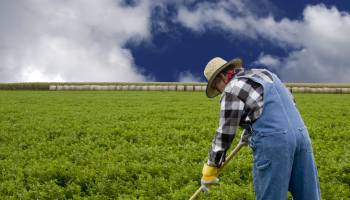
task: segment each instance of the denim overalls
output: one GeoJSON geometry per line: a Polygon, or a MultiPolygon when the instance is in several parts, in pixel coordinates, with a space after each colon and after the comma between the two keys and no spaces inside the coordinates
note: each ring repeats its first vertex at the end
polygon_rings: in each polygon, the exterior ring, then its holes
{"type": "Polygon", "coordinates": [[[253,174],[254,188],[257,200],[286,200],[288,191],[290,191],[294,200],[316,200],[320,199],[320,193],[317,169],[315,164],[309,135],[300,114],[293,101],[287,89],[275,74],[269,72],[273,78],[273,83],[258,78],[247,76],[241,76],[252,80],[261,84],[264,89],[264,103],[262,115],[251,125],[252,135],[250,142],[250,146],[253,152],[254,161],[253,174]]]}

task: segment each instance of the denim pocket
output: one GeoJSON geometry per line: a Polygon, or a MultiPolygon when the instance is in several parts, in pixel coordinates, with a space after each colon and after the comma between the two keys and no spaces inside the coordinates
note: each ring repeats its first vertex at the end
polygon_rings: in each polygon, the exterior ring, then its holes
{"type": "Polygon", "coordinates": [[[279,130],[265,131],[256,132],[258,133],[256,134],[260,137],[266,137],[282,134],[286,134],[287,132],[286,130],[282,129],[279,130]]]}
{"type": "Polygon", "coordinates": [[[266,132],[260,131],[256,131],[252,136],[249,141],[249,145],[254,152],[258,147],[261,148],[263,140],[265,140],[265,137],[270,137],[277,136],[281,134],[286,134],[287,132],[286,130],[283,129],[279,130],[275,130],[266,132]]]}
{"type": "Polygon", "coordinates": [[[256,164],[257,169],[260,170],[264,170],[268,168],[271,164],[271,161],[269,160],[260,160],[262,161],[258,161],[256,164]]]}
{"type": "Polygon", "coordinates": [[[254,162],[257,163],[261,162],[265,160],[270,160],[268,161],[273,162],[275,160],[281,160],[288,159],[289,151],[286,130],[273,130],[275,131],[263,132],[259,132],[254,136],[256,137],[252,137],[251,147],[253,150],[254,162]]]}

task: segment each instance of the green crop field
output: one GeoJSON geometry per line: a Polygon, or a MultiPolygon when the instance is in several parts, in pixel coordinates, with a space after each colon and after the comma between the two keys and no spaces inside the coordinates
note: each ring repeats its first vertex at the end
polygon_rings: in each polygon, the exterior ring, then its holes
{"type": "MultiPolygon", "coordinates": [[[[188,199],[198,187],[203,164],[206,160],[207,154],[218,120],[219,98],[207,99],[203,93],[195,92],[83,91],[0,91],[0,199],[188,199]]],[[[319,171],[322,199],[350,199],[350,95],[320,94],[295,94],[296,101],[309,129],[313,144],[315,157],[319,171]]],[[[211,194],[205,199],[254,199],[251,169],[252,157],[249,148],[243,149],[220,176],[221,185],[211,189],[211,194]]],[[[232,147],[236,144],[239,137],[235,137],[232,147]]]]}

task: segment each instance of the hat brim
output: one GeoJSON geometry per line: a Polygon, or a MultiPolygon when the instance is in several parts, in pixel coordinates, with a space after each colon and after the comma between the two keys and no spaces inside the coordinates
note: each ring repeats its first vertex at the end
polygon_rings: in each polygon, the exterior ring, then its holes
{"type": "Polygon", "coordinates": [[[212,98],[217,96],[221,93],[218,90],[213,87],[213,82],[215,78],[216,78],[218,74],[220,74],[223,70],[232,65],[236,65],[239,61],[240,64],[242,62],[238,59],[234,59],[228,62],[223,65],[217,70],[215,72],[208,81],[208,83],[206,89],[206,94],[208,98],[212,98]]]}

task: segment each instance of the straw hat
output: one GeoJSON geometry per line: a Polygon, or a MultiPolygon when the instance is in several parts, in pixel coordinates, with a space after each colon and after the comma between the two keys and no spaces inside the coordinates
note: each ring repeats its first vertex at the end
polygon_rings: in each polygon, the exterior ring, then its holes
{"type": "Polygon", "coordinates": [[[228,62],[225,60],[219,57],[214,57],[216,58],[211,59],[206,66],[204,72],[204,74],[208,82],[206,89],[206,93],[207,97],[212,98],[220,94],[220,92],[215,89],[213,84],[213,80],[215,79],[217,75],[228,67],[233,65],[234,66],[240,66],[243,64],[242,63],[241,59],[237,58],[234,59],[228,62]]]}

